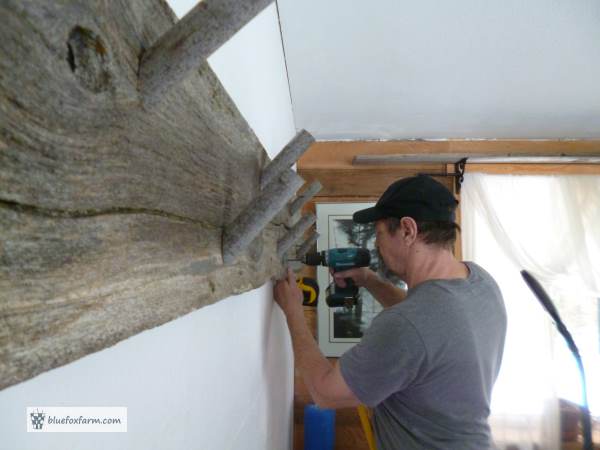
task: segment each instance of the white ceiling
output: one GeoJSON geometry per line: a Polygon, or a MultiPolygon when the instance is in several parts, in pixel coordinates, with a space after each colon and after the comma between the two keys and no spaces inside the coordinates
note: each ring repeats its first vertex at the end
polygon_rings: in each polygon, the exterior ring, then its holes
{"type": "Polygon", "coordinates": [[[278,0],[278,4],[296,128],[305,128],[321,140],[432,138],[600,138],[600,0],[507,0],[499,1],[469,0],[380,0],[370,1],[340,0],[278,0]]]}

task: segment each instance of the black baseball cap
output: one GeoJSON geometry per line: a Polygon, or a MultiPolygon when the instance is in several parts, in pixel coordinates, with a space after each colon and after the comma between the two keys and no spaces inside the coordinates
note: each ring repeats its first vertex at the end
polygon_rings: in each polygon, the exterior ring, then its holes
{"type": "Polygon", "coordinates": [[[367,223],[390,217],[400,218],[405,217],[411,217],[415,220],[428,221],[441,221],[454,222],[455,218],[454,212],[458,203],[451,192],[443,185],[427,175],[418,175],[413,177],[403,178],[390,185],[380,198],[374,207],[369,208],[358,211],[353,214],[353,221],[359,223],[367,223]]]}

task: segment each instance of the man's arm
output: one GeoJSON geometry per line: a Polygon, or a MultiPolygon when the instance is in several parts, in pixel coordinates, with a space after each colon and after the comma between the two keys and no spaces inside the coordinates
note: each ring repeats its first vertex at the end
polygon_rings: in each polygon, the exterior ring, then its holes
{"type": "Polygon", "coordinates": [[[325,408],[338,408],[359,406],[360,402],[352,392],[341,375],[340,369],[337,363],[333,366],[322,354],[307,325],[304,317],[302,303],[302,294],[296,284],[293,272],[289,270],[287,279],[278,281],[274,288],[274,295],[275,299],[285,313],[289,329],[291,334],[296,365],[309,391],[314,402],[319,406],[325,408]]]}
{"type": "Polygon", "coordinates": [[[395,305],[405,299],[406,295],[406,291],[396,286],[390,282],[379,277],[377,273],[367,269],[371,272],[371,276],[367,277],[367,281],[364,287],[368,290],[375,299],[385,308],[395,305]]]}
{"type": "Polygon", "coordinates": [[[392,306],[402,301],[406,296],[406,291],[383,279],[376,273],[370,269],[366,268],[358,268],[336,273],[334,274],[335,282],[343,288],[345,284],[344,278],[352,278],[357,286],[364,286],[378,302],[385,308],[392,306]]]}

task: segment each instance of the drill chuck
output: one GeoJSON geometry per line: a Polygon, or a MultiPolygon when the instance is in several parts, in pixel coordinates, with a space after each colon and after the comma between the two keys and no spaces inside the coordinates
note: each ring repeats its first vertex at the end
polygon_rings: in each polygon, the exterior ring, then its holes
{"type": "Polygon", "coordinates": [[[311,266],[315,266],[324,265],[323,263],[325,259],[323,256],[323,252],[317,252],[315,253],[307,253],[304,258],[304,264],[311,266]]]}

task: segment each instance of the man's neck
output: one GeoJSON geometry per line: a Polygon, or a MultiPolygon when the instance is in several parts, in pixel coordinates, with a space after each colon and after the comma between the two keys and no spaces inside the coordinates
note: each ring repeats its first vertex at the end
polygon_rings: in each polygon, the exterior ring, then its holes
{"type": "Polygon", "coordinates": [[[411,257],[407,266],[406,281],[409,289],[425,281],[435,279],[464,279],[468,277],[469,271],[468,267],[463,263],[457,260],[449,249],[418,243],[411,251],[411,257]]]}

